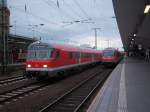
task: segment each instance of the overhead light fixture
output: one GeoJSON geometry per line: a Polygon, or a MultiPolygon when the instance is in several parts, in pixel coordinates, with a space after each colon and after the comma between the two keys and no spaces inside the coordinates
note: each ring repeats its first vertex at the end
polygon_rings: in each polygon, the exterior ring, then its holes
{"type": "Polygon", "coordinates": [[[150,5],[146,5],[145,7],[144,14],[147,14],[148,13],[150,9],[150,5]]]}
{"type": "Polygon", "coordinates": [[[136,37],[136,34],[134,34],[134,37],[136,37]]]}
{"type": "Polygon", "coordinates": [[[133,37],[132,40],[133,41],[134,41],[133,37]]]}

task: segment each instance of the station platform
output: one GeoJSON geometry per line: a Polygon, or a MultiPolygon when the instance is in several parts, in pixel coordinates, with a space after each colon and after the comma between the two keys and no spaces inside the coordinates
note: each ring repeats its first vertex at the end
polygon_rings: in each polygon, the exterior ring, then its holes
{"type": "Polygon", "coordinates": [[[119,63],[110,76],[109,76],[104,85],[95,98],[89,107],[87,111],[88,112],[150,112],[150,63],[143,61],[145,60],[140,60],[131,58],[127,58],[127,59],[119,63]]]}

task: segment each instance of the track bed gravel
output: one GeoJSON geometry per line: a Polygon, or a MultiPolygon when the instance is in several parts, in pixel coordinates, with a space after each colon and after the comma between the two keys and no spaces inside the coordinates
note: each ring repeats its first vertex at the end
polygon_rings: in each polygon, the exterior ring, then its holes
{"type": "Polygon", "coordinates": [[[94,73],[96,71],[100,71],[104,68],[102,66],[98,66],[93,68],[92,68],[81,73],[77,73],[76,75],[72,75],[72,77],[70,73],[70,76],[65,78],[60,78],[58,77],[52,78],[49,80],[50,85],[37,91],[31,93],[22,97],[20,97],[17,99],[11,102],[6,102],[8,103],[4,105],[0,105],[0,111],[3,112],[38,112],[40,110],[50,102],[54,101],[56,99],[63,94],[69,89],[73,88],[75,86],[83,80],[90,76],[91,74],[89,73],[94,73]]]}

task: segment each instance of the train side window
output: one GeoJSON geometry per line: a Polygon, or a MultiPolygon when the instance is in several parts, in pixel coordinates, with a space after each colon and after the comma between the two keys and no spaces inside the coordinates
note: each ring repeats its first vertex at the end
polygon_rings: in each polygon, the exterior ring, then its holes
{"type": "Polygon", "coordinates": [[[92,58],[92,54],[90,52],[90,58],[92,58]]]}
{"type": "Polygon", "coordinates": [[[75,57],[77,60],[80,56],[80,53],[78,52],[75,53],[75,57]]]}
{"type": "Polygon", "coordinates": [[[100,53],[99,55],[100,59],[102,56],[100,53]]]}
{"type": "Polygon", "coordinates": [[[51,59],[52,58],[54,54],[54,53],[53,49],[50,54],[51,59]]]}
{"type": "Polygon", "coordinates": [[[117,56],[118,55],[116,51],[115,50],[114,56],[117,56]]]}
{"type": "Polygon", "coordinates": [[[119,56],[119,52],[117,52],[117,56],[119,56]]]}
{"type": "Polygon", "coordinates": [[[81,58],[84,58],[84,53],[81,53],[81,58]]]}
{"type": "Polygon", "coordinates": [[[69,52],[69,59],[72,59],[73,57],[73,56],[72,52],[69,52]]]}
{"type": "Polygon", "coordinates": [[[98,58],[98,54],[96,54],[97,56],[96,57],[98,58]]]}
{"type": "Polygon", "coordinates": [[[56,59],[60,58],[60,52],[58,51],[56,51],[56,59]]]}
{"type": "Polygon", "coordinates": [[[81,57],[82,59],[84,55],[82,54],[84,53],[81,53],[81,57]]]}

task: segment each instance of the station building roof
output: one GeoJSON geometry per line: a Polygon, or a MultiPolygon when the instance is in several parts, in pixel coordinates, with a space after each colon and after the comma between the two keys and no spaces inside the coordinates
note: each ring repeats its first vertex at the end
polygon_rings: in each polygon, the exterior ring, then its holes
{"type": "Polygon", "coordinates": [[[150,11],[149,11],[146,13],[144,13],[146,6],[150,5],[150,0],[112,0],[113,2],[114,10],[116,17],[117,22],[120,33],[124,48],[127,50],[131,48],[130,47],[134,46],[133,45],[133,44],[142,46],[144,48],[150,47],[150,30],[149,32],[150,26],[150,11]]]}
{"type": "Polygon", "coordinates": [[[8,36],[8,42],[10,43],[23,44],[27,44],[37,41],[37,39],[23,36],[10,34],[8,36]]]}

